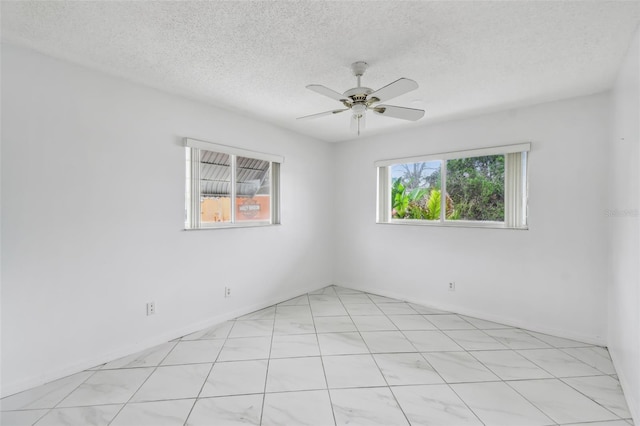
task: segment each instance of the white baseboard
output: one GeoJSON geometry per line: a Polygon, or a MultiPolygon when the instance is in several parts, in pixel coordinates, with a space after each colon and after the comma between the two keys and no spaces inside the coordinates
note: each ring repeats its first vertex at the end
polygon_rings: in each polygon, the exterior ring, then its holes
{"type": "Polygon", "coordinates": [[[626,390],[631,390],[631,385],[629,381],[625,375],[623,370],[617,368],[618,364],[619,366],[617,352],[614,350],[609,350],[610,355],[619,381],[624,393],[625,399],[630,412],[633,419],[634,424],[640,424],[640,399],[634,397],[631,393],[626,390]]]}
{"type": "Polygon", "coordinates": [[[602,337],[577,333],[563,329],[550,328],[546,326],[528,321],[523,321],[516,318],[505,317],[482,311],[478,311],[457,306],[439,303],[423,300],[404,294],[379,288],[358,286],[351,286],[347,284],[335,284],[337,285],[355,289],[387,297],[398,299],[436,309],[455,313],[511,326],[550,335],[578,341],[600,346],[606,346],[606,343],[602,337]]]}
{"type": "Polygon", "coordinates": [[[31,376],[15,382],[1,385],[0,398],[12,395],[91,368],[152,347],[156,346],[192,333],[238,317],[313,291],[331,285],[331,283],[320,287],[315,287],[302,291],[291,292],[269,299],[265,301],[247,306],[182,327],[170,330],[166,332],[133,344],[120,347],[106,354],[80,360],[75,360],[66,365],[43,374],[31,376]]]}

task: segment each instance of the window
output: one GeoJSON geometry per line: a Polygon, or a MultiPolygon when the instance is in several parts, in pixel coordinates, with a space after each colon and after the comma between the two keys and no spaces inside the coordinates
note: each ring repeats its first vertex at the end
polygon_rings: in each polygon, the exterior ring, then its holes
{"type": "Polygon", "coordinates": [[[282,157],[189,139],[185,139],[186,151],[186,188],[185,229],[217,228],[267,225],[280,223],[279,211],[279,179],[280,165],[283,161],[282,157]]]}
{"type": "Polygon", "coordinates": [[[377,223],[426,224],[511,228],[527,228],[527,155],[531,144],[516,145],[379,161],[375,163],[378,170],[378,206],[377,223]]]}

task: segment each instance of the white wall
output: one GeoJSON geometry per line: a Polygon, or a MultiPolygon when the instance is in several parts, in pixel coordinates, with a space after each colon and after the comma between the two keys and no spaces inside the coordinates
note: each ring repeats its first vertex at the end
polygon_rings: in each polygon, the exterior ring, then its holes
{"type": "Polygon", "coordinates": [[[326,202],[332,195],[331,166],[333,146],[221,110],[144,87],[13,46],[2,45],[2,393],[6,395],[152,345],[207,325],[332,283],[331,256],[331,221],[326,202]],[[184,136],[285,156],[282,172],[282,225],[262,228],[184,232],[184,136]],[[158,314],[147,318],[144,303],[155,300],[158,314]],[[232,299],[223,299],[224,285],[232,286],[232,299]]]}
{"type": "Polygon", "coordinates": [[[605,218],[603,214],[605,192],[609,187],[607,180],[608,95],[602,94],[412,129],[401,133],[364,138],[337,146],[336,182],[339,188],[335,270],[335,284],[358,288],[518,326],[601,344],[606,342],[606,297],[607,263],[605,218]],[[530,210],[528,231],[519,230],[407,226],[375,224],[376,192],[376,171],[372,163],[377,160],[517,143],[532,141],[529,163],[530,210]],[[456,282],[456,292],[448,292],[447,285],[451,280],[456,282]]]}
{"type": "Polygon", "coordinates": [[[640,392],[638,358],[638,219],[606,217],[604,209],[638,209],[638,95],[638,56],[637,36],[614,92],[614,126],[609,126],[611,103],[607,93],[418,128],[396,134],[365,138],[333,146],[259,122],[111,77],[12,46],[2,45],[2,273],[1,277],[2,391],[3,396],[93,365],[332,282],[595,343],[607,343],[607,284],[613,270],[613,283],[609,291],[609,346],[636,417],[640,392]],[[521,142],[533,142],[530,158],[530,231],[375,225],[375,160],[521,142]],[[286,156],[282,171],[283,225],[267,228],[183,232],[184,165],[181,138],[185,136],[286,156]],[[145,317],[145,302],[155,300],[159,314],[145,317]],[[229,283],[233,288],[233,298],[224,300],[222,290],[229,283]],[[446,291],[448,281],[457,281],[457,292],[446,291]],[[615,144],[611,162],[608,144],[615,144]]]}
{"type": "Polygon", "coordinates": [[[633,40],[613,90],[612,103],[612,133],[610,138],[611,160],[608,209],[617,213],[609,218],[610,234],[610,244],[611,278],[609,288],[609,307],[608,314],[609,336],[608,340],[609,348],[626,395],[629,406],[636,421],[640,421],[640,276],[639,272],[640,254],[640,231],[639,222],[640,201],[639,191],[640,175],[638,171],[640,164],[640,31],[633,40]]]}

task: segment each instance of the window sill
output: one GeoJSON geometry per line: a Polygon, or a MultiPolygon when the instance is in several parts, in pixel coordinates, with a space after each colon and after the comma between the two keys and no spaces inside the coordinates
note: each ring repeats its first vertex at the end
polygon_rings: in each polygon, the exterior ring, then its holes
{"type": "Polygon", "coordinates": [[[376,222],[376,224],[385,225],[402,225],[415,226],[438,227],[474,228],[500,229],[517,230],[528,230],[528,226],[520,227],[508,227],[502,222],[485,222],[463,221],[448,221],[440,222],[442,221],[412,220],[401,220],[398,219],[387,222],[376,222]]]}
{"type": "Polygon", "coordinates": [[[239,224],[227,224],[212,226],[207,226],[199,228],[184,228],[183,231],[192,231],[213,230],[231,229],[246,228],[257,228],[266,227],[279,226],[282,224],[262,223],[239,224]]]}

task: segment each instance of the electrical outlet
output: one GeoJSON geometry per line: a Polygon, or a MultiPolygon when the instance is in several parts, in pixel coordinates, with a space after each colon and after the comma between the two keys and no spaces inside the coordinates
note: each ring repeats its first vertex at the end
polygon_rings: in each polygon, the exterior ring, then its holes
{"type": "Polygon", "coordinates": [[[229,287],[225,287],[225,298],[230,298],[231,296],[231,288],[229,287]]]}
{"type": "Polygon", "coordinates": [[[147,316],[154,315],[156,311],[155,302],[149,302],[146,304],[147,312],[147,316]]]}
{"type": "Polygon", "coordinates": [[[449,291],[455,291],[455,282],[450,282],[449,285],[449,291]]]}

